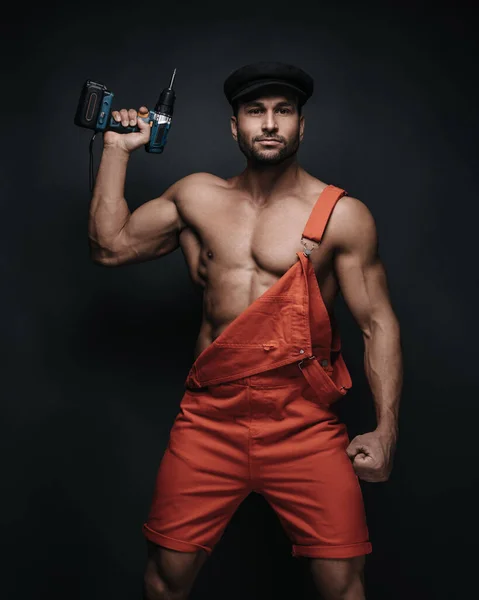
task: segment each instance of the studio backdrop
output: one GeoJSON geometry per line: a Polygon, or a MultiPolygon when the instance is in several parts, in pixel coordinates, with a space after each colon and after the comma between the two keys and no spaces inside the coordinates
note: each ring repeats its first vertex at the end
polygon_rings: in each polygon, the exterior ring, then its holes
{"type": "MultiPolygon", "coordinates": [[[[314,78],[316,91],[305,107],[305,137],[298,154],[299,163],[316,178],[342,188],[368,206],[375,219],[393,307],[400,323],[404,362],[404,380],[397,452],[389,482],[362,484],[373,551],[366,563],[367,600],[449,600],[473,595],[475,539],[470,532],[476,519],[477,447],[477,275],[476,262],[478,123],[475,79],[477,44],[468,6],[433,7],[404,3],[373,6],[318,5],[314,8],[281,3],[267,9],[239,3],[227,18],[195,7],[113,6],[98,10],[95,21],[70,7],[7,16],[2,44],[11,94],[3,112],[2,185],[2,482],[3,598],[140,600],[146,547],[141,528],[149,509],[156,474],[183,391],[201,318],[201,296],[192,285],[180,249],[157,261],[109,269],[90,261],[87,230],[90,197],[88,183],[90,131],[73,126],[73,117],[84,80],[102,81],[115,95],[115,108],[152,108],[176,67],[176,105],[167,145],[160,156],[136,150],[129,162],[125,193],[131,210],[160,195],[175,181],[193,172],[210,172],[227,179],[243,170],[246,162],[230,134],[230,108],[221,89],[227,74],[242,65],[262,59],[297,64],[314,78]]],[[[240,506],[194,585],[192,599],[242,599],[315,598],[305,566],[290,555],[290,542],[264,498],[253,494],[240,506]]],[[[340,297],[336,310],[353,387],[338,408],[351,437],[375,428],[374,405],[364,372],[364,347],[360,330],[340,297]]],[[[102,141],[99,135],[93,145],[95,170],[100,160],[102,141]]]]}

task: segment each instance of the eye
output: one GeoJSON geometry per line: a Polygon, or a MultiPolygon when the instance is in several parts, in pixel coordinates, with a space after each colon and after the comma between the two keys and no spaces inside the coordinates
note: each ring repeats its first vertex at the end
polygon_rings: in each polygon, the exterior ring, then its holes
{"type": "Polygon", "coordinates": [[[292,112],[291,109],[285,107],[281,107],[283,108],[278,109],[281,114],[288,114],[292,112]]]}
{"type": "Polygon", "coordinates": [[[248,114],[259,114],[260,110],[259,108],[253,108],[248,110],[248,114]]]}

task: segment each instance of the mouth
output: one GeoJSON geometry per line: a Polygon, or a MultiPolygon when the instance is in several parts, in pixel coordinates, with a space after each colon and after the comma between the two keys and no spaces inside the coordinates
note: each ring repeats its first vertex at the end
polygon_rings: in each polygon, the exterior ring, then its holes
{"type": "Polygon", "coordinates": [[[278,140],[271,140],[266,139],[262,140],[258,140],[259,143],[269,145],[277,145],[283,143],[278,140]]]}

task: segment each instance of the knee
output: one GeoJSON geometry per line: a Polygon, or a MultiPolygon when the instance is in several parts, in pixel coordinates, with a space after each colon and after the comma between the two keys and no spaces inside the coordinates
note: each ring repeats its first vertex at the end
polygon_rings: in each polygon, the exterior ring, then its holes
{"type": "Polygon", "coordinates": [[[317,559],[313,561],[313,577],[317,588],[322,594],[325,600],[364,600],[363,573],[364,561],[364,557],[355,557],[351,559],[317,559]]]}
{"type": "Polygon", "coordinates": [[[159,576],[146,571],[144,577],[143,586],[143,600],[166,600],[168,596],[168,591],[165,584],[159,576]]]}
{"type": "Polygon", "coordinates": [[[337,596],[338,600],[346,600],[353,599],[364,600],[364,580],[363,576],[364,562],[364,556],[356,557],[349,561],[348,567],[339,579],[338,582],[337,596]]]}
{"type": "Polygon", "coordinates": [[[338,583],[337,588],[333,592],[332,599],[337,600],[347,600],[351,599],[364,600],[364,590],[362,578],[359,573],[353,573],[338,583]]]}
{"type": "Polygon", "coordinates": [[[143,583],[143,600],[187,600],[187,595],[184,591],[173,590],[168,586],[166,582],[157,572],[153,572],[150,570],[146,570],[143,583]]]}
{"type": "Polygon", "coordinates": [[[203,551],[189,552],[180,552],[172,550],[150,543],[148,549],[148,557],[144,577],[144,600],[186,600],[192,587],[197,574],[207,557],[207,553],[203,551]]]}

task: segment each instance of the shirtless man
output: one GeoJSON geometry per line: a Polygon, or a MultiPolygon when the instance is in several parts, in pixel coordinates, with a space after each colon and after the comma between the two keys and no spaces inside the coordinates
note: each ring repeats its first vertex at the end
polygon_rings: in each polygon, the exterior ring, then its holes
{"type": "MultiPolygon", "coordinates": [[[[317,199],[328,185],[299,167],[296,154],[304,133],[305,121],[301,108],[312,93],[312,79],[300,69],[279,63],[259,63],[240,68],[225,81],[225,93],[233,108],[230,132],[248,161],[243,172],[226,180],[208,173],[194,173],[178,181],[157,198],[147,202],[131,213],[124,197],[124,183],[129,155],[149,140],[149,127],[138,119],[136,109],[115,111],[112,116],[126,126],[138,124],[140,132],[122,135],[108,131],[104,136],[104,147],[90,209],[89,236],[93,261],[111,267],[156,259],[181,247],[194,282],[203,289],[203,317],[196,348],[196,358],[242,313],[279,280],[297,260],[296,253],[304,251],[301,235],[317,199]]],[[[339,289],[363,334],[365,371],[374,398],[378,428],[353,439],[342,454],[356,478],[371,482],[387,481],[391,470],[398,433],[398,408],[403,376],[399,325],[390,303],[384,267],[379,258],[375,222],[365,203],[345,194],[335,204],[322,239],[309,256],[329,318],[334,323],[333,305],[339,289]]],[[[144,591],[145,600],[186,599],[208,554],[207,545],[165,536],[145,528],[149,553],[145,574],[144,591]]],[[[336,554],[326,544],[304,547],[300,554],[307,558],[316,587],[326,600],[364,600],[363,580],[365,556],[369,551],[357,488],[353,488],[363,535],[336,554]]],[[[173,496],[168,498],[168,505],[182,509],[173,496]]],[[[167,484],[157,494],[170,492],[167,484]]],[[[195,506],[201,507],[202,499],[195,498],[195,506]]]]}

